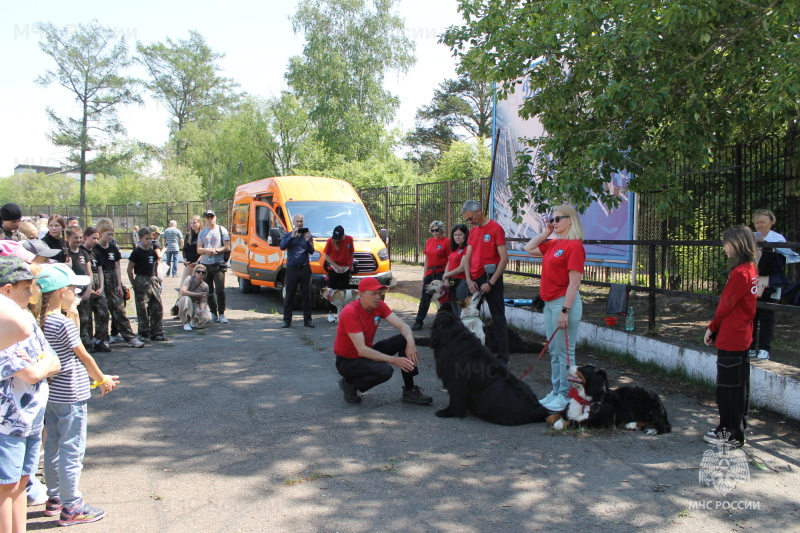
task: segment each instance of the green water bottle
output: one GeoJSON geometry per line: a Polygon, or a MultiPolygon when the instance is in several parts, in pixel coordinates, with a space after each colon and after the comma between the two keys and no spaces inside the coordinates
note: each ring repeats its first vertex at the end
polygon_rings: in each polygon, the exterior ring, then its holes
{"type": "Polygon", "coordinates": [[[631,305],[628,309],[625,324],[625,331],[633,331],[635,322],[634,315],[634,311],[631,305]]]}

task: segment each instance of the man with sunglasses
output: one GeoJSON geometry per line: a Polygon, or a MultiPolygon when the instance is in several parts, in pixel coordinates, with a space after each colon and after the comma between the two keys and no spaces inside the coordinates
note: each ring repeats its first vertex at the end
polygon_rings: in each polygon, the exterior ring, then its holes
{"type": "Polygon", "coordinates": [[[206,274],[205,281],[208,286],[208,305],[210,309],[213,322],[218,322],[222,324],[229,323],[224,314],[226,308],[225,285],[225,276],[227,269],[226,253],[230,251],[230,236],[226,228],[216,223],[216,216],[214,210],[207,210],[204,215],[206,226],[200,233],[198,237],[197,251],[200,256],[199,263],[205,266],[206,274]]]}
{"type": "Polygon", "coordinates": [[[415,322],[411,327],[412,331],[417,331],[422,329],[424,320],[428,312],[432,296],[427,290],[427,286],[434,280],[441,280],[445,271],[450,251],[450,245],[449,240],[444,231],[444,223],[435,219],[430,225],[429,230],[432,236],[427,241],[425,246],[424,273],[422,292],[415,322]]]}
{"type": "Polygon", "coordinates": [[[495,332],[498,351],[498,359],[507,365],[511,357],[508,342],[508,329],[505,314],[503,275],[508,259],[504,230],[502,226],[485,215],[478,201],[471,200],[464,203],[462,210],[462,215],[465,221],[473,226],[469,233],[467,248],[462,261],[470,294],[480,292],[488,305],[495,332]]]}

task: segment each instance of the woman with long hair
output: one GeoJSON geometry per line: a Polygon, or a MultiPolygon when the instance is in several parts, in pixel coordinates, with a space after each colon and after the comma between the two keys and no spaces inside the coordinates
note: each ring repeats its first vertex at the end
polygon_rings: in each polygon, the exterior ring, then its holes
{"type": "Polygon", "coordinates": [[[717,306],[714,317],[705,332],[704,344],[717,347],[717,382],[716,397],[719,414],[719,423],[716,428],[703,436],[703,440],[714,445],[742,446],[745,441],[746,418],[749,406],[749,382],[750,366],[748,358],[748,348],[752,339],[753,319],[756,313],[758,282],[758,273],[755,263],[757,250],[753,234],[749,228],[740,225],[725,230],[722,237],[724,250],[730,261],[731,270],[717,306]]]}
{"type": "Polygon", "coordinates": [[[187,276],[193,275],[194,269],[200,258],[200,256],[197,251],[198,238],[199,234],[203,227],[203,223],[202,218],[198,215],[193,215],[190,220],[189,227],[189,231],[186,236],[182,252],[185,267],[181,277],[181,285],[187,276]]]}
{"type": "Polygon", "coordinates": [[[466,276],[462,261],[467,248],[467,242],[469,234],[469,230],[465,224],[457,224],[451,229],[450,236],[450,253],[445,271],[442,278],[449,288],[449,294],[454,313],[459,317],[461,309],[458,302],[469,296],[469,291],[466,281],[466,276]]]}
{"type": "MultiPolygon", "coordinates": [[[[545,333],[548,339],[559,329],[567,329],[570,338],[569,347],[569,357],[571,365],[576,365],[575,352],[580,320],[582,316],[582,303],[579,291],[583,273],[586,254],[583,244],[583,228],[577,212],[572,206],[562,205],[554,209],[552,217],[547,219],[545,231],[532,239],[525,245],[524,250],[535,257],[542,257],[542,273],[540,283],[540,297],[545,303],[543,313],[544,317],[545,333]],[[548,239],[554,233],[556,238],[548,239]]],[[[569,390],[566,340],[564,335],[556,333],[549,346],[551,361],[551,373],[552,391],[540,401],[543,406],[552,411],[562,411],[567,407],[569,390]]]]}
{"type": "Polygon", "coordinates": [[[57,249],[61,252],[52,258],[56,261],[69,264],[69,257],[67,253],[67,243],[65,233],[67,225],[66,221],[61,215],[55,214],[50,217],[47,224],[48,232],[41,239],[46,245],[52,249],[57,249]]]}

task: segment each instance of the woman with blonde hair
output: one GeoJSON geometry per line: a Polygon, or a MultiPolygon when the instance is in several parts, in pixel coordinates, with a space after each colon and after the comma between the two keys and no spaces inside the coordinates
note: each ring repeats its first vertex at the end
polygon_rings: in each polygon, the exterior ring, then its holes
{"type": "MultiPolygon", "coordinates": [[[[571,365],[576,365],[575,350],[580,320],[582,316],[582,304],[579,291],[583,273],[586,255],[582,240],[584,235],[582,225],[577,212],[572,206],[562,205],[554,209],[552,217],[546,219],[546,230],[532,239],[525,245],[524,250],[535,257],[542,257],[542,272],[540,284],[540,297],[546,303],[543,312],[546,337],[550,338],[557,329],[566,329],[569,335],[569,356],[571,365]],[[556,238],[548,238],[555,233],[556,238]]],[[[566,340],[564,335],[556,333],[550,345],[552,391],[540,401],[543,406],[552,411],[562,411],[567,407],[569,390],[566,340]]]]}

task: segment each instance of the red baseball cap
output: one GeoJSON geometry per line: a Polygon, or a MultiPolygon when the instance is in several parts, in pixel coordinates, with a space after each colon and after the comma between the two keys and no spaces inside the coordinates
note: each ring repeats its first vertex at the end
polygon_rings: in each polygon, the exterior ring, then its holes
{"type": "Polygon", "coordinates": [[[383,290],[389,288],[385,285],[383,285],[374,277],[364,277],[360,282],[358,288],[359,292],[383,290]]]}

